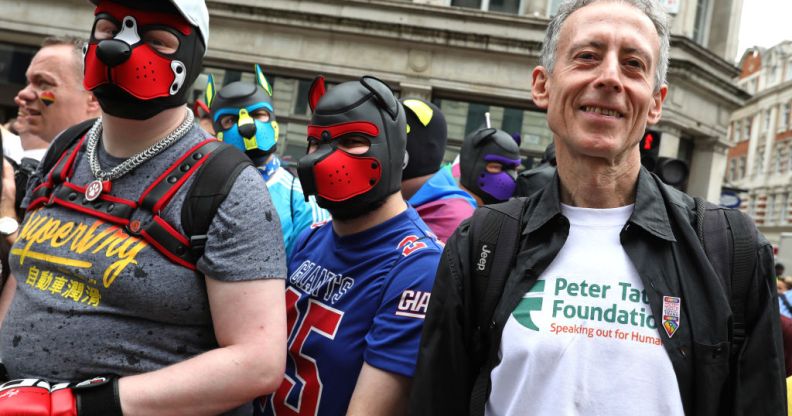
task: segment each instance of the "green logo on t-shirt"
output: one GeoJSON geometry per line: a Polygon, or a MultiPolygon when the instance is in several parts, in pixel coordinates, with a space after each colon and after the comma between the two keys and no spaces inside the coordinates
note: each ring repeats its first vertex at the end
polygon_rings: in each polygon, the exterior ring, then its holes
{"type": "MultiPolygon", "coordinates": [[[[614,281],[615,284],[600,284],[582,280],[559,277],[551,280],[551,289],[549,303],[551,318],[556,324],[560,321],[574,322],[581,321],[600,322],[633,326],[642,328],[657,329],[657,325],[649,307],[649,299],[645,290],[637,288],[630,282],[614,281]],[[593,304],[590,299],[596,300],[593,304]]],[[[540,329],[535,322],[536,316],[531,312],[541,312],[545,296],[546,280],[539,280],[525,295],[512,314],[519,324],[530,330],[539,331],[540,329]]]]}
{"type": "Polygon", "coordinates": [[[536,311],[541,311],[545,285],[545,280],[538,280],[521,301],[512,314],[520,324],[527,328],[536,331],[540,329],[536,326],[531,317],[531,312],[536,311]]]}

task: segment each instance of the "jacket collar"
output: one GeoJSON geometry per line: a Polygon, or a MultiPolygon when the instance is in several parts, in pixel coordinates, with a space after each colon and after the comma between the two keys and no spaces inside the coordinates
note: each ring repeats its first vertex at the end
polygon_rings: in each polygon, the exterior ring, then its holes
{"type": "Polygon", "coordinates": [[[559,190],[560,186],[557,170],[551,181],[538,196],[538,202],[533,198],[529,199],[528,203],[534,206],[524,210],[529,216],[528,220],[522,234],[527,235],[534,232],[555,218],[561,215],[559,190]]]}
{"type": "MultiPolygon", "coordinates": [[[[641,167],[637,183],[635,207],[629,222],[643,229],[656,237],[669,241],[676,241],[670,226],[665,203],[659,188],[660,184],[645,168],[641,167]]],[[[538,196],[538,200],[529,201],[534,208],[526,210],[529,217],[522,234],[526,235],[536,231],[552,220],[561,215],[560,200],[560,186],[559,177],[557,171],[552,180],[538,196]]]]}
{"type": "Polygon", "coordinates": [[[658,187],[663,186],[658,179],[642,166],[639,174],[636,193],[635,208],[630,220],[631,223],[643,229],[656,237],[669,241],[676,241],[671,228],[667,210],[667,205],[658,187]]]}

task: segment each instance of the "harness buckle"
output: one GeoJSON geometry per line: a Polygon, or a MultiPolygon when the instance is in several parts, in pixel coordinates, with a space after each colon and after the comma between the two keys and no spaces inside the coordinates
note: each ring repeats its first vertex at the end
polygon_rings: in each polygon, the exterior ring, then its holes
{"type": "Polygon", "coordinates": [[[190,236],[190,246],[193,251],[203,251],[207,240],[207,235],[196,235],[190,236]]]}

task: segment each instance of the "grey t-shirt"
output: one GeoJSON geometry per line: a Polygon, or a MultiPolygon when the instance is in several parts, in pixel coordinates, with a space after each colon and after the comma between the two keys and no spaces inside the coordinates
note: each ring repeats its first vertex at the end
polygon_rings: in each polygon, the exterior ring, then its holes
{"type": "MultiPolygon", "coordinates": [[[[171,262],[143,239],[128,235],[122,227],[59,205],[46,206],[28,213],[10,257],[12,271],[17,281],[17,292],[0,331],[0,353],[11,378],[42,378],[54,381],[76,381],[103,374],[128,375],[152,371],[184,360],[217,347],[203,275],[222,281],[241,281],[286,277],[285,256],[279,222],[262,177],[252,166],[241,173],[210,225],[205,252],[198,262],[196,272],[171,262]]],[[[206,134],[197,127],[168,149],[112,183],[112,195],[136,201],[150,184],[188,150],[205,139],[206,134]]],[[[192,177],[181,188],[160,215],[181,232],[181,210],[185,195],[192,184],[192,177]]],[[[71,182],[82,187],[93,179],[86,157],[80,155],[71,182]]],[[[100,164],[106,170],[121,162],[100,150],[100,164]]],[[[144,218],[147,214],[137,211],[132,218],[144,218]]]]}

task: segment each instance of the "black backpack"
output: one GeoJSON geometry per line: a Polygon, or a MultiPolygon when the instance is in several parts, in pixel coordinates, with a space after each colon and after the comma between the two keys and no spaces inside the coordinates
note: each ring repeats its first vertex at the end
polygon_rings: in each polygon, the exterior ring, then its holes
{"type": "MultiPolygon", "coordinates": [[[[224,201],[242,170],[248,166],[253,166],[250,159],[233,146],[220,142],[212,142],[198,150],[204,152],[207,159],[193,172],[195,178],[185,198],[181,212],[181,223],[189,241],[188,245],[181,244],[168,233],[163,233],[159,228],[167,230],[167,227],[160,227],[150,235],[161,244],[153,246],[173,261],[175,251],[179,258],[174,259],[177,264],[185,265],[184,259],[188,263],[196,261],[203,255],[208,229],[220,204],[224,201]]],[[[96,119],[91,119],[68,128],[54,141],[40,164],[41,168],[39,172],[46,177],[51,171],[60,169],[60,158],[68,151],[85,135],[94,123],[96,119]]],[[[45,177],[35,179],[40,183],[44,182],[45,177]]],[[[37,193],[32,192],[31,205],[37,193]]],[[[157,192],[152,192],[152,199],[157,198],[157,192]]],[[[162,190],[171,189],[166,184],[162,190]]],[[[54,197],[56,192],[50,191],[54,197]]],[[[145,203],[140,208],[145,209],[145,203]]]]}
{"type": "MultiPolygon", "coordinates": [[[[485,248],[494,257],[481,267],[472,267],[473,309],[470,316],[476,317],[472,338],[472,349],[477,357],[483,357],[488,347],[488,333],[491,320],[510,272],[515,263],[522,229],[522,220],[525,205],[522,199],[515,198],[503,203],[485,206],[475,212],[470,221],[470,233],[471,245],[477,253],[483,253],[485,248]]],[[[741,349],[746,337],[745,306],[756,258],[755,246],[757,239],[756,229],[748,217],[736,210],[723,208],[695,197],[695,227],[697,235],[711,264],[729,292],[730,305],[733,312],[733,328],[731,340],[732,360],[741,349]]],[[[481,372],[473,384],[470,409],[476,414],[483,414],[487,396],[488,375],[481,372]]],[[[480,368],[484,360],[474,363],[474,368],[480,368]]]]}

